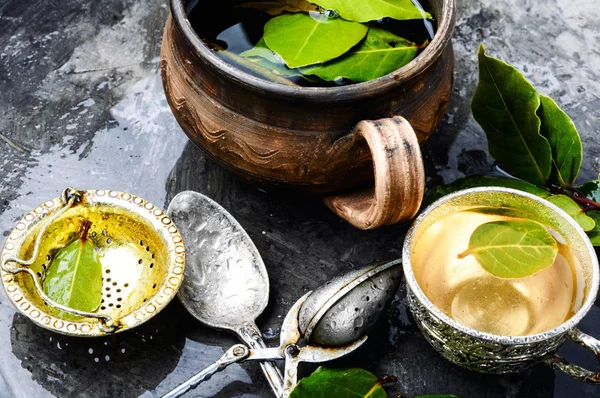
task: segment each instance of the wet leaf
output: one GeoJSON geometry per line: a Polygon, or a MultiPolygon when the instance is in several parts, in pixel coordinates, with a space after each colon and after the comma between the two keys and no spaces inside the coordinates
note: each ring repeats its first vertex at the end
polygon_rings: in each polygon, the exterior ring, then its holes
{"type": "Polygon", "coordinates": [[[557,242],[543,225],[533,221],[523,220],[513,220],[509,221],[496,221],[483,224],[476,228],[470,238],[468,250],[460,254],[459,259],[472,254],[481,266],[493,275],[502,278],[522,278],[533,274],[553,264],[558,252],[557,242]]]}
{"type": "Polygon", "coordinates": [[[237,5],[237,7],[244,8],[258,9],[272,16],[276,16],[286,12],[292,13],[301,12],[317,11],[319,7],[314,4],[312,4],[305,0],[274,0],[272,1],[259,1],[243,2],[237,5]]]}
{"type": "Polygon", "coordinates": [[[267,46],[263,38],[262,37],[253,48],[240,54],[241,57],[245,58],[279,76],[288,77],[301,76],[302,74],[296,69],[287,68],[282,58],[280,57],[269,48],[267,46]]]}
{"type": "Polygon", "coordinates": [[[381,77],[405,65],[414,59],[419,48],[416,44],[380,28],[373,27],[368,30],[366,38],[348,52],[337,58],[323,64],[309,66],[299,69],[305,75],[315,75],[326,81],[334,81],[340,78],[347,78],[355,82],[363,82],[381,77]]]}
{"type": "Polygon", "coordinates": [[[457,180],[449,184],[435,187],[428,194],[424,201],[424,207],[432,203],[436,200],[448,194],[464,189],[485,186],[495,186],[515,189],[530,193],[539,197],[546,198],[550,196],[550,193],[546,190],[524,181],[515,179],[489,177],[485,176],[478,177],[470,177],[457,180]]]}
{"type": "Polygon", "coordinates": [[[329,369],[320,367],[308,377],[302,379],[291,393],[290,398],[320,398],[353,397],[376,398],[387,398],[388,396],[376,376],[365,370],[356,368],[348,369],[329,369]]]}
{"type": "Polygon", "coordinates": [[[588,236],[590,239],[591,243],[595,246],[600,246],[600,211],[599,211],[593,210],[595,211],[590,211],[586,214],[595,222],[594,228],[588,231],[587,232],[588,236]]]}
{"type": "Polygon", "coordinates": [[[44,291],[50,298],[58,303],[77,310],[92,312],[98,308],[102,299],[102,266],[92,243],[87,237],[87,227],[82,237],[60,250],[54,258],[49,268],[43,285],[44,291]]]}
{"type": "Polygon", "coordinates": [[[578,190],[582,192],[589,199],[596,202],[600,202],[600,183],[599,179],[594,181],[590,181],[578,187],[578,190]]]}
{"type": "Polygon", "coordinates": [[[541,101],[541,105],[537,112],[541,122],[541,133],[549,142],[552,152],[552,170],[550,176],[550,182],[566,186],[572,184],[576,179],[580,169],[582,161],[582,146],[579,134],[575,126],[567,114],[550,98],[540,94],[541,101]]]}
{"type": "Polygon", "coordinates": [[[405,20],[431,18],[431,14],[421,10],[414,5],[410,0],[362,0],[358,1],[354,0],[310,0],[311,2],[329,10],[334,10],[338,12],[342,18],[350,21],[361,22],[366,22],[388,17],[398,20],[405,20]]]}
{"type": "Polygon", "coordinates": [[[546,199],[563,210],[573,218],[581,227],[585,231],[589,231],[594,229],[596,222],[591,218],[590,218],[574,200],[565,195],[555,195],[546,199]]]}
{"type": "Polygon", "coordinates": [[[367,25],[346,21],[340,18],[330,18],[320,15],[314,18],[305,14],[298,13],[296,14],[283,14],[268,21],[264,28],[264,40],[268,47],[280,56],[289,68],[295,68],[325,62],[342,55],[364,38],[368,30],[367,25]]]}
{"type": "Polygon", "coordinates": [[[471,105],[474,118],[481,125],[487,136],[490,153],[503,169],[512,175],[537,185],[541,185],[547,182],[552,168],[552,151],[548,140],[540,134],[541,122],[536,113],[541,103],[540,97],[534,88],[517,69],[497,59],[486,56],[483,44],[479,51],[479,82],[471,105]]]}

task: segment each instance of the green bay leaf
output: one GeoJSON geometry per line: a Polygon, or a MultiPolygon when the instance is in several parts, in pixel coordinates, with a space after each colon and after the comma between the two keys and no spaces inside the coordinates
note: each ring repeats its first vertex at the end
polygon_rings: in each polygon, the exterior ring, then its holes
{"type": "Polygon", "coordinates": [[[493,275],[502,278],[522,278],[533,274],[553,264],[558,252],[557,242],[543,225],[533,221],[523,220],[513,220],[509,221],[496,221],[482,224],[476,228],[470,238],[467,250],[458,256],[461,258],[472,254],[481,266],[493,275]]]}
{"type": "Polygon", "coordinates": [[[291,393],[290,398],[324,398],[347,397],[382,398],[387,398],[388,396],[378,380],[376,376],[365,370],[356,368],[348,369],[331,369],[320,367],[308,377],[302,379],[297,385],[291,393]]]}
{"type": "Polygon", "coordinates": [[[546,198],[550,196],[550,193],[546,190],[537,186],[521,180],[505,178],[500,178],[485,176],[479,176],[475,177],[470,177],[459,179],[449,184],[434,187],[428,194],[424,201],[424,207],[432,203],[436,200],[444,196],[457,191],[470,188],[486,186],[495,186],[515,189],[530,193],[539,197],[546,198]]]}
{"type": "Polygon", "coordinates": [[[338,18],[329,18],[322,16],[316,18],[300,13],[294,14],[284,14],[271,19],[264,26],[264,40],[267,46],[281,57],[289,68],[296,68],[325,62],[342,55],[364,38],[368,30],[367,26],[359,23],[351,22],[338,18]]]}
{"type": "Polygon", "coordinates": [[[281,57],[280,57],[269,48],[267,46],[263,38],[262,37],[252,49],[242,52],[240,56],[250,61],[263,68],[264,68],[277,75],[285,77],[293,77],[303,75],[296,69],[287,68],[281,57]]]}
{"type": "Polygon", "coordinates": [[[481,125],[487,136],[490,153],[503,169],[512,175],[537,185],[545,184],[549,178],[552,166],[552,152],[548,140],[540,134],[541,122],[536,113],[541,103],[540,97],[534,88],[517,69],[497,59],[487,56],[483,44],[479,51],[479,82],[471,106],[474,118],[481,125]]]}
{"type": "Polygon", "coordinates": [[[552,168],[549,181],[563,186],[567,186],[573,183],[577,177],[582,163],[582,145],[578,131],[569,116],[550,98],[540,94],[541,101],[541,105],[537,112],[541,122],[541,133],[549,142],[552,152],[552,168]]]}
{"type": "Polygon", "coordinates": [[[405,65],[414,59],[419,48],[416,44],[381,28],[371,27],[368,32],[365,39],[352,49],[341,56],[325,63],[300,68],[300,72],[306,75],[315,75],[326,81],[333,81],[343,77],[356,82],[363,82],[381,77],[405,65]]]}
{"type": "Polygon", "coordinates": [[[600,211],[594,210],[587,213],[587,214],[595,223],[594,228],[588,231],[587,232],[589,238],[591,242],[594,246],[600,246],[600,211]]]}
{"type": "Polygon", "coordinates": [[[572,199],[565,195],[554,195],[546,199],[563,210],[573,218],[581,227],[585,231],[591,231],[595,226],[595,221],[585,213],[581,207],[572,199]]]}
{"type": "Polygon", "coordinates": [[[94,247],[91,241],[84,237],[73,242],[59,251],[52,261],[43,284],[44,292],[54,301],[65,306],[82,311],[94,312],[100,305],[102,298],[102,266],[94,247]]]}
{"type": "Polygon", "coordinates": [[[318,5],[325,9],[337,11],[341,17],[349,21],[362,22],[374,21],[382,18],[389,17],[398,20],[405,20],[431,18],[431,14],[420,10],[409,0],[310,0],[310,2],[318,5]]]}

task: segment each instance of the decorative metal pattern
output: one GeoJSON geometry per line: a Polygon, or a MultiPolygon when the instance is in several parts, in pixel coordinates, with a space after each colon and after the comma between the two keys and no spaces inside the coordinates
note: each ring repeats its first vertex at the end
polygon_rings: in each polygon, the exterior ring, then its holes
{"type": "Polygon", "coordinates": [[[554,352],[567,338],[566,333],[555,335],[548,332],[546,339],[541,338],[537,341],[533,341],[529,343],[507,344],[487,339],[483,334],[468,335],[443,322],[421,304],[407,285],[409,307],[417,324],[430,344],[445,358],[458,365],[471,370],[489,373],[504,373],[517,372],[535,364],[554,352]]]}
{"type": "MultiPolygon", "coordinates": [[[[55,221],[62,228],[49,227],[43,243],[46,247],[31,266],[34,271],[44,272],[51,259],[47,254],[60,249],[61,245],[55,245],[56,241],[70,239],[76,228],[70,221],[77,216],[92,216],[104,220],[97,233],[103,238],[100,249],[107,259],[103,264],[103,304],[98,311],[98,315],[108,315],[118,323],[117,333],[126,330],[145,322],[167,305],[177,292],[182,282],[185,266],[185,251],[182,238],[173,222],[161,209],[141,198],[127,193],[108,190],[81,191],[83,199],[55,221]],[[120,259],[118,254],[110,261],[108,253],[116,254],[118,250],[135,256],[135,264],[130,264],[126,261],[114,261],[120,259]],[[143,231],[147,236],[136,235],[133,242],[133,231],[143,231]],[[152,242],[152,246],[145,242],[152,242]]],[[[3,285],[9,298],[18,311],[40,326],[63,334],[81,336],[99,336],[107,334],[94,319],[64,314],[46,305],[39,297],[29,275],[1,271],[3,285]]],[[[61,198],[55,198],[32,210],[19,221],[6,240],[1,257],[3,262],[10,257],[26,257],[32,250],[32,243],[41,224],[65,205],[61,198]]]]}

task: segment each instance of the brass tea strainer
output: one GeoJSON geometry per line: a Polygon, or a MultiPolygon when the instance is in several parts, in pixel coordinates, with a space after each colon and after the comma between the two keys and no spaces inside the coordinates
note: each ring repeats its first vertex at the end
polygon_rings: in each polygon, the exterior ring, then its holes
{"type": "Polygon", "coordinates": [[[160,209],[142,198],[123,192],[103,190],[76,190],[68,187],[60,197],[49,201],[29,212],[9,234],[0,257],[2,282],[9,298],[19,311],[40,326],[63,334],[79,336],[100,336],[130,329],[148,320],[168,304],[178,291],[183,278],[185,263],[183,240],[172,220],[160,209]],[[95,312],[86,312],[66,307],[55,302],[46,296],[42,287],[47,269],[58,252],[78,238],[83,225],[92,222],[87,237],[93,244],[102,265],[102,302],[95,312]]]}

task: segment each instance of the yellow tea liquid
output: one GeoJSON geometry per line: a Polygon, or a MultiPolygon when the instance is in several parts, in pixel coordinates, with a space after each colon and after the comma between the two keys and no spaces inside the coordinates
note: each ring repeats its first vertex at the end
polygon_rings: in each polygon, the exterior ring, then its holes
{"type": "Polygon", "coordinates": [[[510,279],[498,278],[483,269],[472,254],[459,260],[458,255],[467,249],[471,234],[480,225],[487,222],[514,219],[509,217],[465,211],[448,216],[431,225],[412,246],[411,261],[416,279],[424,293],[432,303],[447,315],[459,323],[480,331],[498,335],[512,336],[531,335],[549,330],[565,322],[580,308],[584,300],[584,278],[580,263],[565,244],[558,243],[559,251],[556,259],[551,266],[524,278],[510,279]]]}

